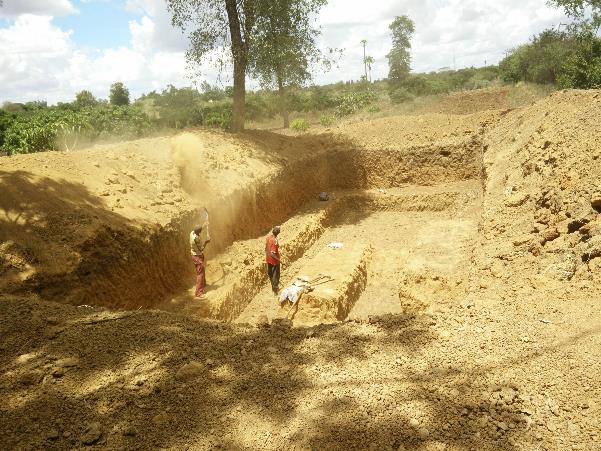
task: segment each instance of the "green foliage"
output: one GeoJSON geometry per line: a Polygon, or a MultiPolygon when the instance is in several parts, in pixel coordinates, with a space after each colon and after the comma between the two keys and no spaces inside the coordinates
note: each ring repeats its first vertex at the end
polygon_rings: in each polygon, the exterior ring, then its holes
{"type": "Polygon", "coordinates": [[[294,130],[298,132],[305,132],[309,129],[310,125],[306,119],[298,118],[291,122],[290,127],[294,130]]]}
{"type": "Polygon", "coordinates": [[[377,96],[373,90],[364,90],[356,92],[351,92],[344,94],[337,99],[336,112],[337,116],[343,116],[352,114],[356,112],[376,100],[377,96]]]}
{"type": "Polygon", "coordinates": [[[210,101],[205,103],[201,106],[202,124],[209,127],[214,127],[221,128],[226,130],[230,128],[232,119],[232,101],[230,98],[217,102],[210,101]]]}
{"type": "Polygon", "coordinates": [[[376,105],[373,105],[369,107],[368,110],[369,113],[377,113],[381,111],[381,109],[380,107],[376,105]]]}
{"type": "Polygon", "coordinates": [[[501,76],[504,81],[511,82],[523,81],[544,84],[556,84],[563,88],[578,88],[583,89],[599,87],[599,62],[601,58],[601,39],[588,30],[574,30],[563,32],[552,30],[546,30],[536,37],[528,44],[523,45],[515,49],[499,64],[501,76]]]}
{"type": "Polygon", "coordinates": [[[320,62],[325,62],[325,67],[329,67],[329,61],[317,46],[317,40],[320,34],[319,29],[313,26],[316,15],[327,0],[279,0],[275,1],[257,1],[255,5],[256,23],[257,27],[252,42],[252,47],[249,53],[249,68],[252,75],[259,79],[264,88],[276,88],[278,93],[278,108],[284,120],[284,126],[287,126],[288,114],[290,106],[289,92],[291,87],[301,86],[311,79],[311,73],[310,68],[320,62]]]}
{"type": "Polygon", "coordinates": [[[392,103],[398,104],[408,102],[413,100],[415,96],[409,92],[408,88],[403,87],[399,87],[391,92],[390,93],[390,98],[392,103]]]}
{"type": "Polygon", "coordinates": [[[585,31],[595,33],[601,25],[601,0],[551,0],[547,3],[557,7],[562,7],[567,15],[575,20],[575,22],[571,28],[577,31],[585,31]]]}
{"type": "Polygon", "coordinates": [[[320,117],[320,124],[325,127],[329,127],[333,125],[335,121],[335,119],[333,116],[329,115],[325,115],[320,117]]]}
{"type": "Polygon", "coordinates": [[[122,82],[117,82],[112,84],[110,88],[110,92],[109,99],[111,105],[120,106],[129,105],[130,101],[129,95],[129,91],[122,82]]]}
{"type": "Polygon", "coordinates": [[[159,95],[155,96],[154,101],[158,114],[157,122],[163,127],[172,128],[177,129],[202,124],[202,119],[201,104],[202,96],[196,89],[190,88],[176,88],[171,84],[159,95]]]}
{"type": "Polygon", "coordinates": [[[94,106],[98,104],[98,102],[94,95],[88,90],[83,90],[75,94],[76,96],[75,103],[78,108],[84,108],[94,106]]]}
{"type": "Polygon", "coordinates": [[[4,144],[4,138],[6,130],[10,127],[17,117],[16,113],[9,112],[3,109],[0,109],[0,148],[2,148],[4,144]]]}
{"type": "Polygon", "coordinates": [[[100,137],[115,136],[126,138],[132,138],[142,136],[150,130],[151,126],[149,118],[136,107],[128,106],[106,106],[87,108],[75,112],[56,107],[27,114],[19,115],[6,130],[4,148],[10,153],[28,153],[49,150],[69,149],[74,147],[81,141],[88,142],[100,137]]]}
{"type": "Polygon", "coordinates": [[[277,109],[277,100],[276,95],[268,92],[253,93],[253,91],[246,94],[246,114],[249,119],[254,120],[259,120],[265,118],[271,118],[275,116],[277,109]]]}
{"type": "Polygon", "coordinates": [[[558,84],[560,88],[601,89],[601,39],[594,36],[586,35],[581,37],[580,44],[573,53],[566,58],[562,65],[562,69],[558,78],[558,84]]]}
{"type": "Polygon", "coordinates": [[[389,27],[392,34],[392,48],[387,57],[389,61],[389,80],[393,82],[401,82],[409,75],[411,59],[409,52],[411,45],[411,38],[415,30],[414,22],[408,16],[397,16],[389,27]]]}

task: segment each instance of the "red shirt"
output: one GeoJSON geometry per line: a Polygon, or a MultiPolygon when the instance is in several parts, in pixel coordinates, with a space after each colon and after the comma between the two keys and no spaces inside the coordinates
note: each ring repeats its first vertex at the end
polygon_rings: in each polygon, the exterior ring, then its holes
{"type": "Polygon", "coordinates": [[[279,264],[279,246],[277,238],[271,233],[266,237],[266,245],[265,249],[266,253],[266,260],[268,264],[275,265],[279,264]],[[277,256],[278,260],[274,259],[271,254],[273,252],[277,256]]]}

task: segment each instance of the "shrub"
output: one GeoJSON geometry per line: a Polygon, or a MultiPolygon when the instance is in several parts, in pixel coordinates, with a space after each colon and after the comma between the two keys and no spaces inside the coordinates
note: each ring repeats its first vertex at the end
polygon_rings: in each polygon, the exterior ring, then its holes
{"type": "Polygon", "coordinates": [[[343,116],[352,114],[371,103],[377,98],[376,94],[370,90],[364,90],[364,91],[345,93],[337,99],[336,114],[339,116],[343,116]]]}
{"type": "Polygon", "coordinates": [[[390,99],[392,103],[398,104],[408,102],[413,100],[414,96],[407,89],[403,87],[399,87],[390,93],[390,99]]]}
{"type": "Polygon", "coordinates": [[[373,105],[369,107],[368,110],[369,113],[377,113],[381,111],[381,109],[380,107],[376,105],[373,105]]]}
{"type": "Polygon", "coordinates": [[[218,127],[224,129],[229,129],[231,125],[232,109],[232,103],[230,99],[227,99],[219,102],[208,102],[202,106],[201,111],[203,125],[211,127],[218,127]]]}
{"type": "Polygon", "coordinates": [[[293,120],[290,125],[291,126],[289,127],[298,132],[306,132],[309,128],[309,124],[307,120],[300,118],[293,120]]]}
{"type": "Polygon", "coordinates": [[[70,149],[82,142],[90,142],[101,136],[116,136],[124,138],[133,138],[142,136],[150,130],[151,126],[150,120],[139,108],[131,106],[116,106],[104,105],[75,111],[57,107],[19,115],[6,131],[5,136],[5,149],[10,153],[29,153],[50,150],[70,149]]]}
{"type": "Polygon", "coordinates": [[[329,127],[334,124],[335,119],[333,116],[327,115],[325,115],[320,118],[320,124],[325,127],[329,127]]]}

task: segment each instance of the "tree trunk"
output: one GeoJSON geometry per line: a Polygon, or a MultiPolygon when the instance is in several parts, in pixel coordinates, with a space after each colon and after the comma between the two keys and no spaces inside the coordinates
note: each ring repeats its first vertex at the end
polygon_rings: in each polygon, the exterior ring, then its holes
{"type": "Polygon", "coordinates": [[[244,130],[245,114],[245,79],[247,60],[247,47],[242,37],[240,22],[236,2],[236,0],[225,0],[226,9],[228,16],[231,40],[231,46],[234,64],[234,79],[232,120],[231,129],[234,133],[244,130]]]}
{"type": "Polygon", "coordinates": [[[284,128],[287,129],[289,128],[289,115],[287,99],[287,94],[286,89],[280,76],[278,75],[277,79],[278,85],[278,89],[280,104],[280,113],[283,119],[284,123],[284,128]]]}

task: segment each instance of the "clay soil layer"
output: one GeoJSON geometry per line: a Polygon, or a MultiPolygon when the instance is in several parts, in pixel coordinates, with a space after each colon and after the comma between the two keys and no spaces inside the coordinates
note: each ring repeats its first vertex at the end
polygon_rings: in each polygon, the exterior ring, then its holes
{"type": "Polygon", "coordinates": [[[0,158],[0,449],[319,449],[528,450],[601,449],[601,91],[564,91],[514,111],[507,109],[506,90],[487,90],[446,98],[432,111],[453,111],[367,120],[297,137],[256,131],[235,136],[203,130],[76,151],[0,158]],[[332,279],[303,295],[294,309],[281,305],[272,293],[264,268],[264,237],[274,224],[281,224],[282,288],[303,276],[327,275],[332,279]],[[209,209],[211,242],[207,249],[207,295],[201,300],[193,297],[194,275],[188,248],[188,233],[201,220],[204,206],[209,209]],[[323,190],[331,195],[327,202],[317,200],[323,190]]]}

